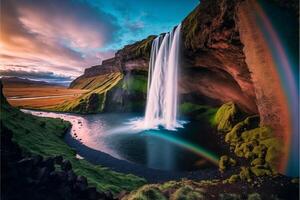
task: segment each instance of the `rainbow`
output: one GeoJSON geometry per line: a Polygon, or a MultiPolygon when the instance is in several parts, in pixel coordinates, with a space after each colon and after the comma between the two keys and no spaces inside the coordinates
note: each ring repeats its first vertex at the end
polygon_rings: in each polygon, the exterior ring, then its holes
{"type": "Polygon", "coordinates": [[[152,131],[150,130],[145,133],[154,137],[156,137],[165,140],[179,146],[192,152],[200,156],[205,158],[215,165],[218,165],[219,161],[219,157],[215,154],[214,153],[207,150],[200,146],[185,140],[181,138],[178,138],[175,136],[164,133],[164,134],[159,133],[156,131],[152,131]]]}
{"type": "MultiPolygon", "coordinates": [[[[276,71],[280,81],[281,88],[279,88],[284,94],[286,104],[287,103],[290,122],[290,132],[285,133],[285,145],[287,149],[285,163],[283,163],[283,171],[288,175],[299,176],[299,121],[298,123],[299,117],[298,113],[299,109],[299,89],[298,85],[299,81],[299,55],[291,55],[291,45],[284,42],[283,37],[279,37],[280,30],[279,29],[269,16],[274,9],[268,10],[272,4],[269,4],[265,1],[253,1],[255,10],[254,10],[256,17],[256,23],[259,28],[270,51],[275,64],[275,71],[276,71]]],[[[296,26],[291,28],[298,29],[298,22],[296,26]]],[[[285,17],[284,15],[280,15],[280,17],[285,17]]]]}

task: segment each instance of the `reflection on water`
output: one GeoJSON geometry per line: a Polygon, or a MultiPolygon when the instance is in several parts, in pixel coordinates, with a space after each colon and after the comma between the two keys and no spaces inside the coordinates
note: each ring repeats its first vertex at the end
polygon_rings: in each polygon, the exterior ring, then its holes
{"type": "Polygon", "coordinates": [[[185,127],[176,131],[168,131],[163,129],[153,130],[139,130],[135,129],[128,122],[139,116],[132,114],[103,114],[87,115],[67,114],[46,112],[23,110],[24,111],[38,116],[47,117],[60,118],[72,122],[72,127],[69,133],[72,137],[84,145],[90,148],[107,153],[114,157],[136,163],[143,164],[150,168],[165,170],[180,171],[189,171],[204,168],[215,167],[218,160],[218,155],[221,155],[222,150],[217,143],[217,139],[216,135],[209,127],[209,126],[199,122],[191,122],[185,125],[185,127]]]}

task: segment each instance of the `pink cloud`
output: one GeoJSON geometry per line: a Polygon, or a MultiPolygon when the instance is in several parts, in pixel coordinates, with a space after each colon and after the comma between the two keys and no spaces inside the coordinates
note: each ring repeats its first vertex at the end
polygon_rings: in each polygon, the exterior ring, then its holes
{"type": "Polygon", "coordinates": [[[87,5],[72,1],[47,0],[41,1],[10,0],[4,0],[1,6],[1,37],[0,44],[1,50],[0,55],[1,69],[11,68],[18,65],[23,67],[26,70],[50,71],[59,74],[67,73],[73,77],[80,75],[86,67],[98,64],[103,60],[113,56],[115,52],[111,51],[100,52],[100,49],[113,40],[113,33],[117,31],[118,27],[114,24],[114,18],[98,10],[93,9],[87,5]]]}

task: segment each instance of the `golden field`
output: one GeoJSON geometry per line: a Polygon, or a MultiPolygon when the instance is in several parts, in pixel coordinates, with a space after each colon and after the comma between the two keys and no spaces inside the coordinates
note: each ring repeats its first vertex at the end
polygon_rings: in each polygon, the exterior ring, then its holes
{"type": "Polygon", "coordinates": [[[24,88],[20,87],[4,87],[4,94],[11,105],[16,107],[32,109],[43,109],[50,110],[55,107],[65,102],[65,101],[69,101],[74,100],[80,96],[88,92],[89,90],[74,89],[70,89],[61,87],[28,87],[24,88]]]}

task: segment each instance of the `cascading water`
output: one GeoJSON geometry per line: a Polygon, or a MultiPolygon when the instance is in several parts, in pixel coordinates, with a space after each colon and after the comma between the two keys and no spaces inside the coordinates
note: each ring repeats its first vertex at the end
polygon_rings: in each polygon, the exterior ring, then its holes
{"type": "Polygon", "coordinates": [[[178,25],[173,31],[164,35],[159,36],[155,38],[152,44],[149,67],[148,83],[148,87],[147,102],[145,116],[143,120],[142,125],[144,129],[152,129],[156,128],[160,125],[170,130],[174,130],[181,125],[177,121],[177,82],[179,57],[180,39],[180,33],[181,25],[178,25]]]}

